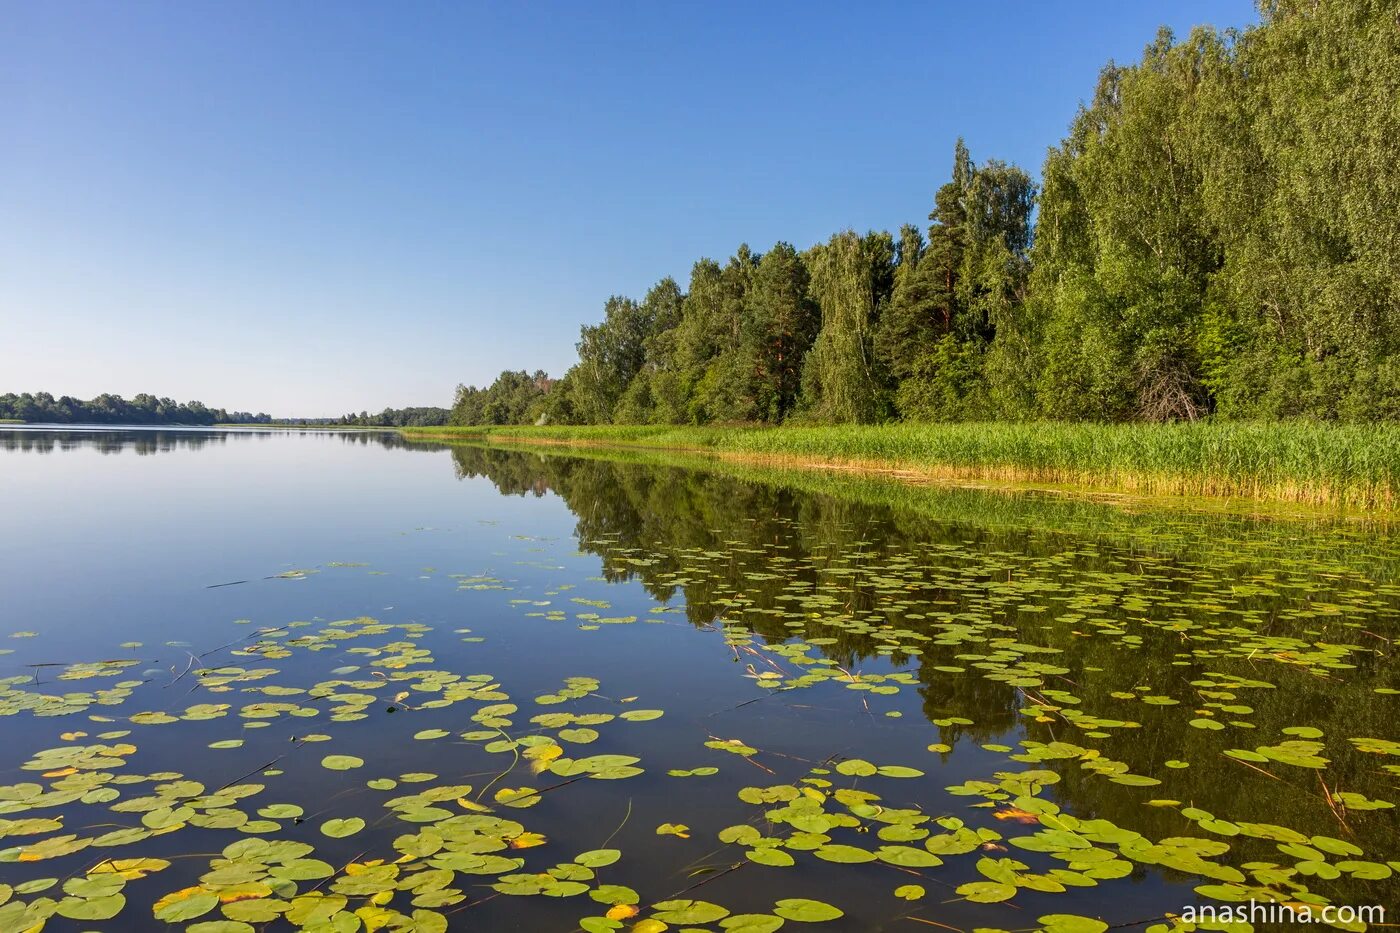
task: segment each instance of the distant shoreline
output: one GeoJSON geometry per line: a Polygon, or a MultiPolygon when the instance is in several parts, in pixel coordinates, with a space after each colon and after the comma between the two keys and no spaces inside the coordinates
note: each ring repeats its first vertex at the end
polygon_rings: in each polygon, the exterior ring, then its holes
{"type": "Polygon", "coordinates": [[[290,429],[309,430],[394,432],[400,429],[389,426],[374,426],[329,424],[323,425],[291,423],[265,423],[261,422],[200,424],[192,423],[147,423],[143,422],[119,423],[76,422],[72,423],[54,422],[29,422],[18,419],[0,419],[0,426],[22,427],[59,430],[119,430],[123,429],[142,430],[224,430],[229,429],[252,430],[290,429]]]}

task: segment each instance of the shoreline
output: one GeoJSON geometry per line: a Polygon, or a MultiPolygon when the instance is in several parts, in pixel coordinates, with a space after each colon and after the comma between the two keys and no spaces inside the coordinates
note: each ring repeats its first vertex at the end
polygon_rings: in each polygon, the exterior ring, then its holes
{"type": "Polygon", "coordinates": [[[641,449],[699,454],[729,461],[819,471],[881,475],[912,483],[962,484],[1136,497],[1190,498],[1299,505],[1335,511],[1394,512],[1400,503],[1400,431],[1387,426],[1277,425],[1043,425],[904,425],[889,427],[842,427],[492,426],[399,428],[407,439],[479,441],[554,447],[641,449]],[[1184,470],[1152,464],[1153,454],[1193,454],[1196,461],[1184,470]],[[1293,432],[1288,462],[1266,449],[1274,431],[1293,432]],[[1339,449],[1354,455],[1361,463],[1334,457],[1339,449]],[[851,453],[851,447],[864,447],[870,455],[851,453]]]}

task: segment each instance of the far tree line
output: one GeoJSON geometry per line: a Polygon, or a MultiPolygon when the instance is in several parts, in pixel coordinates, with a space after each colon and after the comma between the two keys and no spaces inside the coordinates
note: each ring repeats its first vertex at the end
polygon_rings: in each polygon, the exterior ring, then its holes
{"type": "Polygon", "coordinates": [[[383,426],[430,426],[447,424],[449,413],[447,409],[435,407],[386,408],[377,413],[351,413],[338,417],[275,418],[269,414],[211,408],[199,401],[181,402],[144,393],[136,395],[129,400],[113,394],[103,394],[89,400],[42,393],[0,394],[0,420],[34,423],[70,424],[123,424],[208,426],[218,424],[269,424],[383,426]]]}
{"type": "Polygon", "coordinates": [[[1062,141],[1050,148],[1037,185],[1024,169],[993,159],[977,163],[960,140],[946,181],[935,191],[926,225],[906,224],[897,233],[844,231],[804,250],[783,241],[760,253],[743,244],[726,260],[699,259],[685,284],[664,277],[641,298],[608,298],[601,321],[581,329],[577,362],[561,378],[507,371],[488,387],[459,386],[451,418],[455,424],[565,423],[864,422],[1042,418],[1110,420],[1309,417],[1355,421],[1400,418],[1400,135],[1392,121],[1400,89],[1400,40],[1393,4],[1368,0],[1260,0],[1261,24],[1243,31],[1194,30],[1183,42],[1162,30],[1135,65],[1108,65],[1062,141]]]}
{"type": "Polygon", "coordinates": [[[113,394],[103,394],[89,400],[81,400],[66,395],[57,397],[45,392],[0,395],[0,420],[62,424],[111,424],[210,425],[224,423],[271,423],[274,419],[269,414],[234,411],[208,407],[200,401],[181,402],[144,393],[138,394],[129,400],[113,394]]]}
{"type": "Polygon", "coordinates": [[[337,419],[329,419],[329,423],[354,426],[391,426],[395,427],[414,426],[439,426],[447,424],[450,413],[448,409],[437,407],[412,407],[397,409],[387,407],[380,412],[374,413],[363,411],[357,414],[349,413],[337,419]]]}

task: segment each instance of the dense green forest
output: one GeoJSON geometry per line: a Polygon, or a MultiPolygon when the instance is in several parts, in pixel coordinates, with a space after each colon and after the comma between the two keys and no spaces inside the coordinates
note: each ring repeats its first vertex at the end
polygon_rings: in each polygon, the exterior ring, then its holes
{"type": "Polygon", "coordinates": [[[447,423],[449,410],[436,407],[386,408],[380,413],[351,413],[338,417],[302,418],[275,418],[268,414],[210,408],[198,400],[184,403],[143,393],[128,400],[114,394],[103,394],[86,401],[67,396],[57,397],[44,392],[0,395],[0,420],[62,424],[210,425],[219,424],[276,424],[386,426],[439,426],[447,423]]]}
{"type": "Polygon", "coordinates": [[[489,388],[458,387],[453,424],[558,423],[863,422],[1050,418],[1115,421],[1310,417],[1352,421],[1400,419],[1400,20],[1394,0],[1261,0],[1259,25],[1240,31],[1195,30],[1182,42],[1163,30],[1135,65],[1108,64],[1061,142],[1050,147],[1037,184],[1024,169],[992,159],[978,163],[959,141],[947,181],[935,190],[928,226],[907,224],[897,233],[844,231],[804,251],[781,242],[761,254],[742,244],[726,262],[696,261],[685,287],[665,277],[641,299],[610,297],[601,323],[582,327],[577,363],[560,379],[506,371],[489,388]]]}
{"type": "Polygon", "coordinates": [[[390,426],[395,427],[418,426],[440,426],[447,425],[450,413],[448,409],[437,407],[412,407],[397,409],[387,407],[380,412],[372,413],[363,411],[358,414],[349,413],[337,419],[329,419],[328,423],[344,425],[363,426],[390,426]]]}
{"type": "Polygon", "coordinates": [[[266,413],[230,412],[220,408],[210,408],[198,401],[182,403],[144,393],[138,394],[129,400],[113,394],[103,394],[86,401],[67,396],[55,397],[48,393],[0,394],[0,419],[42,423],[73,424],[147,424],[210,425],[218,423],[270,423],[274,419],[266,413]]]}

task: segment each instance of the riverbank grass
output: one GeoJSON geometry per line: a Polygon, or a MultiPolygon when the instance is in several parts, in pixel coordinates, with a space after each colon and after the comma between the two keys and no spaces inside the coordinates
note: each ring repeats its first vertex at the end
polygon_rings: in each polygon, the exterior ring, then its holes
{"type": "Polygon", "coordinates": [[[710,451],[723,455],[788,464],[904,472],[931,479],[1064,485],[1156,495],[1235,497],[1371,509],[1393,509],[1400,506],[1400,425],[1334,425],[1300,421],[1279,423],[1207,422],[1173,424],[995,423],[856,425],[801,427],[555,426],[498,426],[403,428],[405,437],[710,451]]]}

